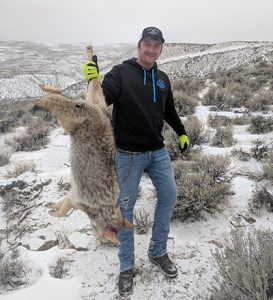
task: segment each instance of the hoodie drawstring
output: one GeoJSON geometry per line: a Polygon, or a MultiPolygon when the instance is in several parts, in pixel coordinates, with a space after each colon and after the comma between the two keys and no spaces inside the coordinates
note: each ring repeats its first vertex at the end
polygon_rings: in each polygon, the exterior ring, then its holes
{"type": "Polygon", "coordinates": [[[144,75],[144,87],[146,84],[146,71],[143,67],[144,75]]]}
{"type": "MultiPolygon", "coordinates": [[[[154,69],[152,69],[152,77],[153,93],[153,100],[155,104],[156,101],[156,89],[155,82],[154,69]]],[[[146,81],[147,75],[146,71],[143,67],[144,79],[143,83],[145,87],[146,84],[146,81]]]]}
{"type": "Polygon", "coordinates": [[[154,69],[152,69],[152,76],[153,90],[154,102],[156,102],[156,89],[155,82],[154,73],[154,69]]]}

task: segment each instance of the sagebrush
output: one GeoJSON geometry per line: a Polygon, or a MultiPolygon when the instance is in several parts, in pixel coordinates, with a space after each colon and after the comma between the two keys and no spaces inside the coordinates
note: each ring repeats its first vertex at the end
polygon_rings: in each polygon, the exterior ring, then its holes
{"type": "Polygon", "coordinates": [[[273,257],[272,253],[273,245],[273,236],[271,231],[254,230],[250,231],[240,230],[236,229],[231,231],[229,236],[226,239],[223,248],[217,248],[213,253],[213,260],[219,275],[217,278],[218,284],[213,286],[213,292],[210,299],[217,300],[239,300],[265,300],[270,299],[273,295],[273,257]]]}
{"type": "Polygon", "coordinates": [[[217,211],[221,211],[227,202],[228,198],[232,193],[231,186],[231,179],[229,175],[230,163],[230,158],[227,156],[220,156],[222,155],[212,156],[207,155],[203,156],[197,157],[192,161],[186,161],[178,160],[173,163],[178,193],[177,203],[173,213],[173,218],[182,221],[192,218],[193,219],[197,219],[201,217],[203,212],[207,212],[211,214],[217,211]]]}

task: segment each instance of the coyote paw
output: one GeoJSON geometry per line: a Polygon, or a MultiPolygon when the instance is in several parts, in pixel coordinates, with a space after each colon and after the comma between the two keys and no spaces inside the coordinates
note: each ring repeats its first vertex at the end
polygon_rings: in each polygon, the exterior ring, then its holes
{"type": "Polygon", "coordinates": [[[47,208],[56,209],[57,207],[57,203],[51,202],[49,202],[45,204],[46,209],[47,208]]]}
{"type": "Polygon", "coordinates": [[[51,210],[47,212],[52,216],[56,217],[60,217],[57,210],[51,210]]]}

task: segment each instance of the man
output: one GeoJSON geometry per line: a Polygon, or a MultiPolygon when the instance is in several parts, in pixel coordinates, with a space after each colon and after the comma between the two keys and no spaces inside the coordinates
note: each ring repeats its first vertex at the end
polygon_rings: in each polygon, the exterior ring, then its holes
{"type": "MultiPolygon", "coordinates": [[[[102,86],[108,105],[113,104],[113,124],[116,147],[116,154],[115,159],[117,176],[119,180],[120,192],[119,202],[123,215],[128,221],[133,222],[133,213],[139,185],[143,172],[147,173],[155,186],[157,194],[157,199],[150,243],[148,251],[149,260],[160,267],[167,278],[175,278],[178,274],[176,266],[169,258],[167,252],[167,243],[172,212],[177,198],[177,192],[170,157],[164,145],[162,131],[164,120],[172,127],[177,134],[181,150],[185,151],[189,145],[189,141],[182,123],[175,109],[170,83],[168,76],[157,68],[156,62],[160,55],[165,41],[161,31],[154,27],[148,27],[143,30],[141,38],[138,43],[138,57],[125,61],[119,65],[113,67],[111,71],[104,76],[102,86]]],[[[119,235],[120,246],[119,250],[120,272],[118,286],[121,295],[127,295],[131,293],[133,285],[134,251],[134,230],[120,230],[119,235]]],[[[89,62],[84,65],[85,79],[100,78],[96,63],[89,62]]]]}

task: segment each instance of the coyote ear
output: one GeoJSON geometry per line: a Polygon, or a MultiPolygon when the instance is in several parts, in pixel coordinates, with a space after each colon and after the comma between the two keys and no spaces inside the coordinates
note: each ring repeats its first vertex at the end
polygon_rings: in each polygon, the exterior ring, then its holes
{"type": "Polygon", "coordinates": [[[123,220],[123,224],[122,228],[125,229],[133,229],[134,227],[134,225],[128,221],[128,220],[124,218],[123,220]]]}

